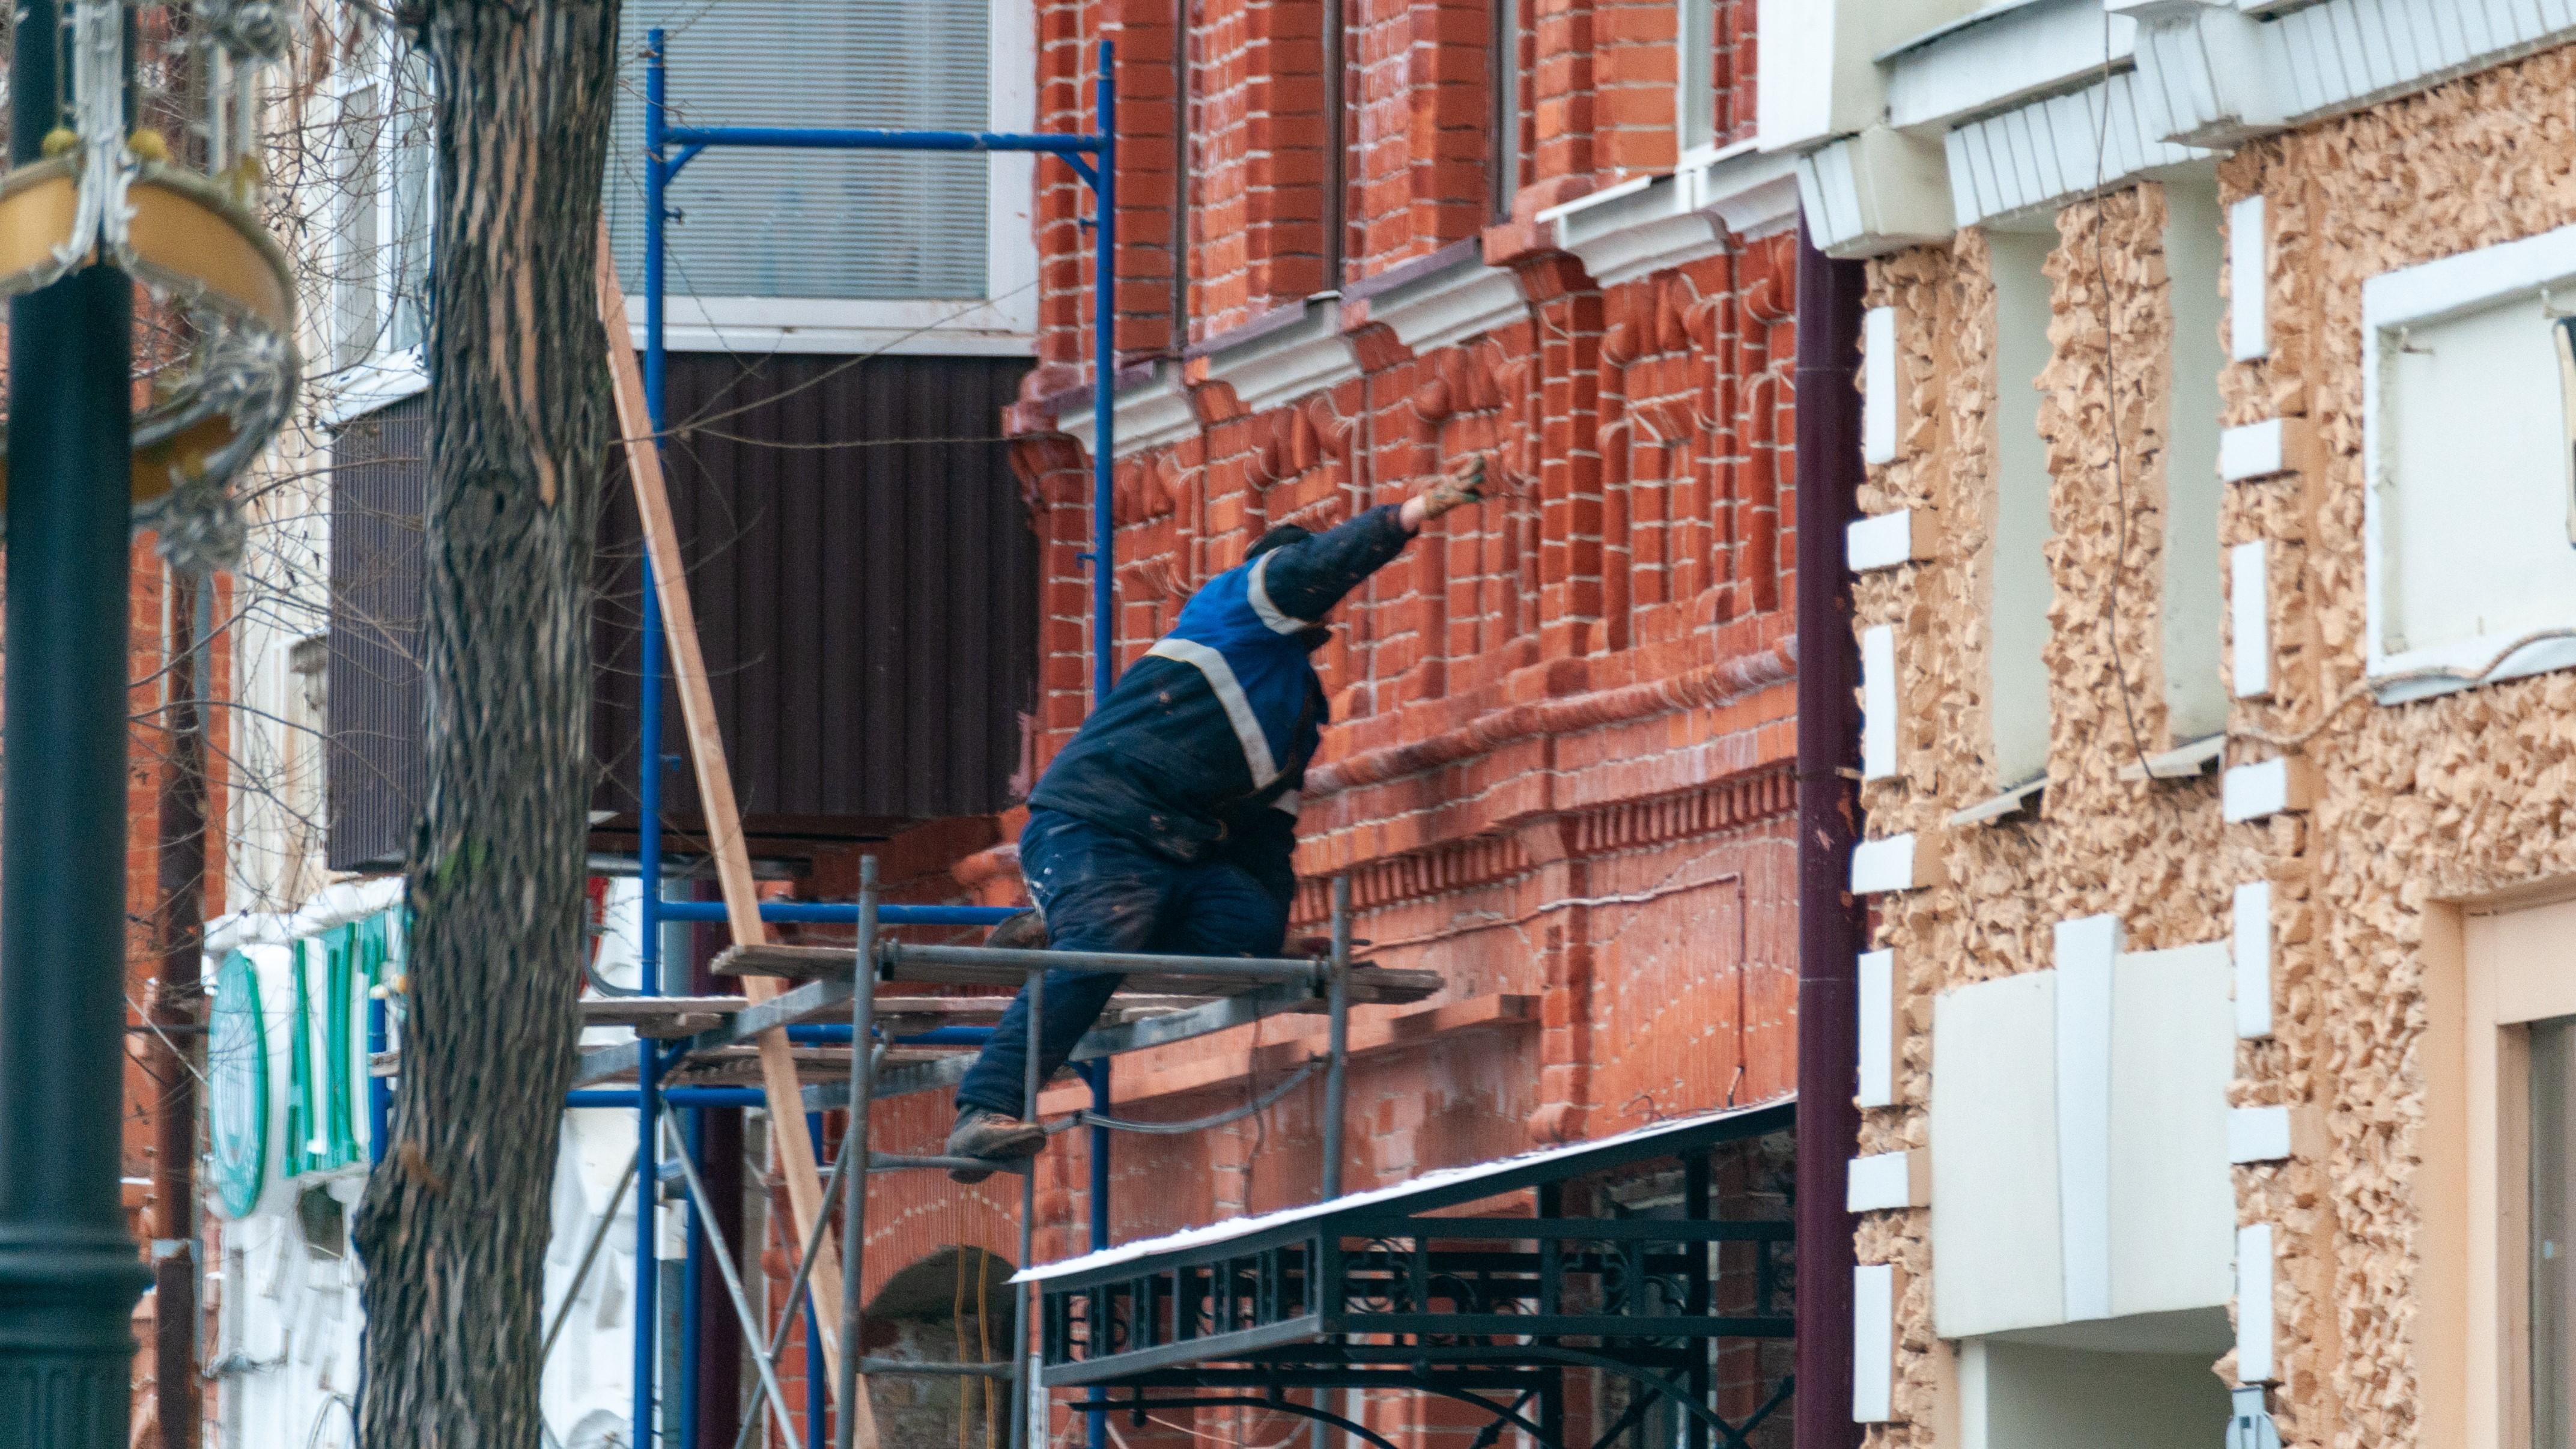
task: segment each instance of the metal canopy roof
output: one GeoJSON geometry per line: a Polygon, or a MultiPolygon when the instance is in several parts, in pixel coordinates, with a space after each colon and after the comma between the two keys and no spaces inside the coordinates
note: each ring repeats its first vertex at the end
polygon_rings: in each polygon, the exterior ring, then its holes
{"type": "Polygon", "coordinates": [[[1464,1403],[1492,1417],[1481,1444],[1511,1427],[1545,1449],[1580,1449],[1566,1421],[1568,1371],[1602,1373],[1625,1383],[1624,1401],[1596,1449],[1626,1440],[1643,1449],[1653,1407],[1665,1406],[1690,1449],[1748,1449],[1748,1435],[1787,1402],[1793,1384],[1784,1373],[1726,1414],[1713,1372],[1720,1340],[1791,1338],[1792,1223],[1716,1218],[1712,1149],[1789,1130],[1796,1103],[1785,1100],[1665,1121],[1599,1141],[1563,1145],[1310,1205],[1171,1234],[1033,1269],[1015,1279],[1041,1288],[1041,1379],[1047,1386],[1099,1385],[1111,1413],[1253,1404],[1325,1422],[1381,1449],[1396,1447],[1373,1429],[1323,1408],[1327,1389],[1407,1389],[1464,1403]],[[1660,1160],[1678,1163],[1683,1186],[1678,1215],[1569,1216],[1564,1185],[1576,1178],[1660,1160]],[[1525,1189],[1537,1190],[1534,1216],[1448,1216],[1443,1212],[1525,1189]],[[1311,1405],[1286,1396],[1317,1390],[1311,1405]]]}
{"type": "Polygon", "coordinates": [[[1152,1263],[1120,1274],[1104,1271],[1176,1255],[1198,1262],[1211,1249],[1239,1250],[1249,1239],[1275,1240],[1283,1235],[1308,1236],[1317,1220],[1356,1214],[1419,1214],[1658,1158],[1673,1157],[1786,1129],[1794,1119],[1793,1095],[1765,1103],[1670,1119],[1607,1138],[1540,1149],[1479,1165],[1434,1171],[1405,1183],[1349,1194],[1330,1200],[1181,1231],[1023,1270],[1011,1282],[1047,1282],[1076,1277],[1091,1281],[1156,1270],[1152,1263]]]}

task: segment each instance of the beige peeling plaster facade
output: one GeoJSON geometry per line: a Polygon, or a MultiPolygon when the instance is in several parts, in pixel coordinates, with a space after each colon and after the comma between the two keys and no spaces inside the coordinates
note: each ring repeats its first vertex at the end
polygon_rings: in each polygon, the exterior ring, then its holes
{"type": "MultiPolygon", "coordinates": [[[[1859,627],[1893,626],[1901,721],[1894,774],[1863,787],[1872,839],[1914,832],[1926,885],[1876,897],[1895,982],[1893,1104],[1865,1111],[1860,1155],[1927,1147],[1934,996],[2051,965],[2054,925],[2098,913],[2118,918],[2132,952],[2230,940],[2239,886],[2268,881],[2273,1033],[2237,1044],[2232,1104],[2317,1106],[2323,1127],[2289,1160],[2233,1168],[2239,1223],[2272,1227],[2277,1340],[2272,1407],[2284,1442],[2303,1445],[2516,1444],[2506,1353],[2466,1327],[2520,1287],[2471,1292],[2462,1182],[2482,1172],[2462,1103],[2457,944],[2463,912],[2576,877],[2576,672],[2549,673],[2394,707],[2352,701],[2296,752],[2292,809],[2225,824],[2217,774],[2148,782],[2120,771],[2180,743],[2166,733],[2159,625],[2172,305],[2163,262],[2164,188],[2146,183],[2059,212],[2048,271],[2054,314],[2039,420],[2052,471],[2049,789],[2037,815],[1955,827],[1952,814],[1993,797],[1984,614],[1992,589],[1995,312],[1989,238],[1979,230],[1872,262],[1869,305],[1895,309],[1897,436],[1894,460],[1872,468],[1861,511],[1930,510],[1939,523],[1928,557],[1856,579],[1859,627]]],[[[2313,127],[2252,142],[2220,163],[2220,201],[2267,198],[2269,357],[2227,365],[2220,388],[2228,426],[2304,418],[2316,442],[2300,470],[2228,485],[2219,524],[2224,544],[2267,543],[2271,697],[2230,706],[2225,766],[2271,761],[2361,678],[2364,666],[2363,283],[2382,272],[2576,223],[2576,52],[2561,48],[2313,127]]],[[[1891,1420],[1870,1427],[1873,1447],[1959,1442],[1950,1352],[1933,1333],[1929,1208],[1867,1212],[1859,1261],[1898,1265],[1891,1420]]],[[[2211,1366],[2233,1386],[2232,1352],[2211,1366]]]]}

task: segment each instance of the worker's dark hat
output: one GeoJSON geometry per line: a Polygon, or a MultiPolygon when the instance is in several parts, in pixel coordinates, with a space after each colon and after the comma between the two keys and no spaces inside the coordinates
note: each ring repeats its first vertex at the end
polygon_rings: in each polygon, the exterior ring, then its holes
{"type": "Polygon", "coordinates": [[[1309,539],[1313,535],[1307,529],[1295,524],[1281,524],[1268,529],[1248,552],[1245,559],[1247,563],[1263,554],[1278,548],[1309,539]]]}

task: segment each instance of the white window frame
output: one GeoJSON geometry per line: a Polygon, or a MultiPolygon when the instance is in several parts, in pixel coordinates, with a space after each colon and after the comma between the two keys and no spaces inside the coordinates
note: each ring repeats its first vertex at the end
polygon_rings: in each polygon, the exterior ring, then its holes
{"type": "MultiPolygon", "coordinates": [[[[344,352],[337,290],[324,299],[318,326],[320,371],[332,379],[317,416],[322,426],[332,427],[427,390],[426,328],[422,344],[398,349],[389,345],[398,271],[399,216],[395,181],[396,128],[390,122],[400,91],[404,42],[391,26],[375,26],[323,85],[321,98],[335,138],[330,158],[336,166],[348,153],[341,149],[355,95],[371,86],[377,90],[379,110],[374,205],[378,256],[372,273],[378,343],[366,356],[351,361],[344,352]]],[[[345,258],[338,226],[341,179],[335,174],[324,243],[336,267],[345,258]]],[[[430,229],[434,233],[436,172],[433,164],[429,178],[430,229]]]]}
{"type": "MultiPolygon", "coordinates": [[[[735,351],[753,353],[1034,356],[1039,304],[1033,206],[1041,158],[1027,153],[988,154],[986,297],[908,300],[701,296],[670,290],[664,297],[664,344],[669,351],[735,351]]],[[[988,131],[1025,134],[1036,129],[1034,11],[1012,0],[993,0],[988,9],[988,131]]],[[[626,300],[634,345],[645,344],[646,300],[638,291],[626,300]]],[[[673,202],[685,206],[686,171],[673,202]]],[[[791,62],[781,60],[782,82],[792,81],[791,62]]]]}
{"type": "MultiPolygon", "coordinates": [[[[2383,491],[2396,485],[2389,473],[2390,437],[2382,403],[2393,349],[2403,344],[2398,333],[2520,300],[2538,304],[2545,293],[2576,294],[2576,225],[2516,241],[2478,249],[2373,276],[2363,286],[2366,645],[2367,672],[2383,705],[2471,688],[2466,681],[2438,679],[2391,682],[2389,676],[2427,668],[2482,669],[2519,630],[2393,652],[2385,646],[2390,619],[2383,491]]],[[[2527,646],[2481,682],[2490,683],[2576,666],[2576,639],[2560,639],[2527,646]]]]}

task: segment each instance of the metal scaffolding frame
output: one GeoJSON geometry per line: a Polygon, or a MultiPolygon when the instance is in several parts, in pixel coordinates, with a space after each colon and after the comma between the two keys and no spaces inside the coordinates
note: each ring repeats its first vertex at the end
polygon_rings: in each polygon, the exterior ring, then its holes
{"type": "MultiPolygon", "coordinates": [[[[874,129],[672,125],[668,114],[666,33],[658,27],[648,33],[644,131],[646,212],[644,394],[656,442],[667,433],[665,315],[668,189],[688,164],[710,148],[1039,154],[1061,156],[1095,195],[1094,384],[1093,590],[1094,699],[1103,698],[1114,679],[1114,450],[1116,175],[1114,48],[1107,40],[1098,44],[1097,132],[1083,134],[1025,134],[874,129]]],[[[660,929],[665,921],[723,920],[721,911],[700,911],[663,900],[661,809],[663,619],[647,556],[640,643],[638,849],[642,902],[638,977],[646,993],[660,988],[660,929]]],[[[657,1295],[651,1247],[660,1183],[659,1107],[739,1104],[665,1093],[658,1082],[667,1062],[639,1035],[635,1104],[639,1119],[637,1339],[634,1423],[639,1440],[650,1434],[655,1407],[657,1295]]],[[[688,1393],[693,1390],[699,1306],[697,1261],[706,1251],[706,1209],[691,1198],[682,1349],[688,1393]]],[[[886,924],[984,925],[1012,913],[998,909],[886,906],[886,924]]],[[[762,905],[762,921],[860,922],[872,906],[762,905]]],[[[1096,1137],[1094,1230],[1105,1242],[1105,1153],[1096,1137]]],[[[844,1380],[856,1369],[856,1339],[844,1336],[844,1380]]],[[[680,1444],[694,1449],[694,1415],[686,1415],[680,1444]]],[[[842,1444],[848,1446],[852,1415],[843,1413],[842,1444]]],[[[809,1111],[809,1129],[819,1144],[819,1116],[809,1111]]],[[[853,1041],[865,1044],[870,1035],[853,1023],[853,1041]]],[[[1106,1070],[1095,1074],[1095,1088],[1105,1092],[1106,1070]]],[[[849,1403],[847,1382],[837,1402],[849,1403]]]]}
{"type": "MultiPolygon", "coordinates": [[[[716,903],[664,901],[661,823],[665,657],[663,606],[647,548],[640,663],[639,753],[640,995],[615,999],[636,1021],[636,1040],[584,1051],[565,1106],[637,1112],[633,1428],[639,1442],[700,1449],[692,1400],[701,1318],[698,1263],[712,1253],[759,1376],[732,1448],[745,1447],[766,1417],[792,1422],[776,1365],[801,1315],[808,1349],[805,1432],[816,1449],[831,1404],[839,1449],[853,1445],[865,1373],[1009,1381],[1008,1443],[1023,1449],[1048,1385],[1084,1386],[1091,1449],[1104,1449],[1107,1413],[1249,1404],[1291,1411],[1386,1449],[1382,1436],[1322,1406],[1326,1389],[1403,1386],[1473,1404],[1493,1418],[1481,1447],[1509,1426],[1560,1449],[1563,1371],[1570,1365],[1626,1374],[1689,1417],[1691,1449],[1744,1449],[1744,1435],[1788,1393],[1785,1383],[1750,1423],[1729,1424],[1709,1411],[1705,1361],[1662,1341],[1785,1334],[1785,1318],[1709,1319],[1706,1243],[1785,1243],[1779,1230],[1708,1224],[1706,1166],[1693,1169],[1693,1221],[1655,1236],[1509,1219],[1483,1235],[1544,1239],[1534,1253],[1436,1251],[1417,1233],[1408,1258],[1344,1262],[1337,1235],[1296,1251],[1266,1239],[1252,1257],[1191,1258],[1174,1268],[1033,1277],[1036,1159],[1020,1164],[1019,1257],[1008,1362],[930,1362],[864,1357],[867,1176],[988,1164],[936,1156],[868,1150],[870,1107],[881,1098],[955,1087],[969,1058],[926,1051],[983,1045],[993,1029],[941,1018],[991,1013],[993,998],[885,997],[890,985],[1024,984],[1031,997],[1024,1111],[1037,1115],[1040,1008],[1052,972],[1120,975],[1111,1019],[1080,1040],[1071,1065],[1090,1081],[1091,1109],[1047,1125],[1090,1130],[1089,1234],[1094,1254],[1109,1247],[1109,1133],[1197,1131],[1261,1111],[1320,1069],[1323,1079],[1321,1203],[1341,1199],[1351,1005],[1425,999],[1435,976],[1354,964],[1349,880],[1332,881],[1329,947],[1316,955],[1267,959],[1152,956],[919,944],[889,934],[894,928],[996,925],[1018,909],[897,904],[882,900],[876,857],[866,856],[856,903],[759,902],[759,922],[852,925],[854,946],[828,948],[736,944],[717,969],[802,979],[793,990],[716,1009],[659,991],[663,925],[744,920],[716,903]],[[836,1067],[833,1081],[798,1081],[807,1137],[821,1158],[823,1111],[850,1114],[774,1330],[760,1322],[736,1267],[751,1245],[723,1243],[695,1152],[694,1112],[774,1105],[764,1090],[692,1082],[779,1030],[811,1064],[836,1067]],[[1109,1116],[1113,1057],[1318,1008],[1328,1017],[1324,1056],[1252,1102],[1194,1123],[1123,1123],[1109,1116]],[[1518,1333],[1534,1320],[1517,1307],[1426,1325],[1425,1274],[1481,1273],[1497,1303],[1524,1297],[1551,1313],[1568,1276],[1604,1269],[1642,1279],[1651,1272],[1688,1280],[1690,1324],[1645,1304],[1548,1325],[1558,1337],[1524,1346],[1460,1344],[1455,1334],[1518,1333]],[[678,1411],[662,1417],[658,1217],[665,1181],[677,1176],[688,1220],[678,1411]],[[828,1241],[836,1197],[841,1218],[839,1365],[828,1406],[811,1276],[828,1241]],[[1108,1367],[1085,1326],[1150,1341],[1161,1312],[1174,1335],[1108,1367]],[[1394,1328],[1352,1309],[1357,1297],[1401,1295],[1409,1271],[1416,1312],[1394,1328]],[[1564,1334],[1620,1342],[1625,1363],[1562,1344],[1564,1334]],[[662,1136],[680,1113],[690,1122],[666,1172],[662,1136]],[[1381,1353],[1351,1340],[1391,1331],[1414,1345],[1381,1353]],[[701,1028],[683,1036],[648,1032],[654,1012],[701,1028]],[[1211,1326],[1244,1311],[1249,1334],[1211,1326]]],[[[1059,155],[1095,194],[1092,565],[1093,704],[1114,683],[1114,286],[1116,178],[1114,48],[1098,44],[1098,133],[1065,135],[669,125],[664,35],[651,30],[647,49],[644,399],[654,443],[664,436],[666,191],[689,162],[712,147],[1059,155]]],[[[390,1086],[376,1077],[369,1107],[374,1145],[386,1142],[390,1086]]],[[[614,1224],[613,1205],[593,1231],[564,1307],[614,1224]]],[[[1360,1224],[1374,1235],[1399,1235],[1412,1220],[1382,1213],[1360,1224]]],[[[370,1051],[389,1048],[385,1002],[369,1015],[370,1051]]],[[[1601,1439],[1642,1441],[1641,1407],[1601,1439]]],[[[1441,1235],[1471,1231],[1474,1220],[1441,1218],[1441,1235]]]]}

